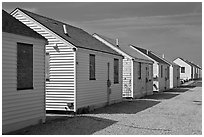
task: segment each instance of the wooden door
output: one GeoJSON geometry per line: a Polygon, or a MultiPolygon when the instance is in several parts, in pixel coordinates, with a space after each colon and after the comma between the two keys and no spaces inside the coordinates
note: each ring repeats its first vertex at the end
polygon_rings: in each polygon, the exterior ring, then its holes
{"type": "Polygon", "coordinates": [[[110,64],[108,61],[107,66],[107,105],[109,105],[110,101],[111,85],[110,74],[110,64]]]}

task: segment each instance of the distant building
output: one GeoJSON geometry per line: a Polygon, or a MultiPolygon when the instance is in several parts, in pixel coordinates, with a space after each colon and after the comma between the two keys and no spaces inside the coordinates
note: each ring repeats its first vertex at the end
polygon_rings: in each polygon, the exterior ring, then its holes
{"type": "Polygon", "coordinates": [[[199,75],[200,71],[200,67],[199,67],[195,64],[192,62],[185,60],[191,65],[192,69],[192,79],[197,79],[201,77],[199,75]]]}
{"type": "Polygon", "coordinates": [[[173,62],[180,66],[180,79],[183,80],[188,80],[193,79],[193,68],[192,64],[191,64],[187,61],[182,58],[178,57],[179,58],[176,58],[173,62]]]}
{"type": "Polygon", "coordinates": [[[163,57],[159,56],[155,54],[155,55],[163,60],[170,65],[169,74],[170,74],[169,78],[170,76],[170,86],[169,84],[170,88],[175,88],[179,87],[181,83],[180,80],[180,66],[175,63],[164,57],[164,55],[163,53],[163,57]]]}
{"type": "Polygon", "coordinates": [[[2,132],[4,133],[16,130],[41,122],[45,122],[46,115],[45,106],[45,68],[44,70],[45,62],[45,46],[47,43],[46,39],[22,23],[7,13],[2,9],[2,132]]]}
{"type": "Polygon", "coordinates": [[[153,52],[146,49],[144,49],[140,47],[132,46],[134,50],[135,49],[138,52],[144,55],[154,62],[153,67],[153,91],[161,91],[159,92],[169,89],[170,85],[169,87],[170,82],[169,77],[170,79],[169,71],[169,67],[170,67],[169,63],[166,62],[156,55],[153,52]]]}
{"type": "Polygon", "coordinates": [[[71,111],[77,112],[86,107],[91,109],[103,106],[109,104],[122,101],[122,60],[123,56],[110,48],[83,30],[79,28],[66,24],[62,22],[39,15],[22,9],[16,8],[11,14],[17,19],[22,22],[35,31],[46,38],[48,41],[48,45],[46,45],[46,110],[50,110],[71,111]]]}
{"type": "Polygon", "coordinates": [[[152,61],[140,53],[133,49],[128,45],[123,44],[118,42],[118,39],[114,40],[101,35],[95,33],[93,36],[117,52],[123,55],[124,56],[123,63],[123,97],[139,98],[144,96],[153,94],[153,61],[152,61]]]}

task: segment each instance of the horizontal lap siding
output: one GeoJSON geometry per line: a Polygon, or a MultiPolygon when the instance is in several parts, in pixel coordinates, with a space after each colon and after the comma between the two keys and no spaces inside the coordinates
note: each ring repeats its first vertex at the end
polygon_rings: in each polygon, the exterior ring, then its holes
{"type": "Polygon", "coordinates": [[[67,103],[74,103],[75,101],[75,82],[74,84],[75,78],[75,71],[74,73],[75,67],[74,68],[75,60],[75,54],[70,46],[63,42],[58,38],[46,30],[38,24],[36,23],[24,16],[17,12],[14,16],[29,27],[43,36],[48,40],[48,45],[46,45],[46,52],[48,52],[50,56],[50,61],[49,65],[50,69],[50,81],[46,81],[46,110],[66,110],[65,107],[67,107],[67,103]]]}
{"type": "Polygon", "coordinates": [[[45,117],[44,109],[45,85],[44,80],[45,76],[44,71],[44,49],[45,41],[38,39],[22,36],[17,35],[3,32],[2,35],[2,117],[3,131],[4,129],[4,125],[6,125],[34,118],[38,118],[40,119],[45,117]],[[33,85],[34,89],[24,90],[17,90],[17,42],[33,44],[33,85]]]}
{"type": "Polygon", "coordinates": [[[108,54],[95,52],[90,50],[86,50],[78,49],[77,56],[77,86],[76,84],[77,90],[77,108],[85,107],[100,104],[106,103],[107,101],[107,64],[109,61],[110,65],[110,79],[112,84],[111,87],[110,101],[119,100],[123,99],[122,98],[122,58],[118,56],[115,56],[115,58],[120,58],[119,63],[120,68],[119,71],[119,84],[114,84],[113,81],[113,69],[114,55],[110,55],[108,54]],[[96,80],[89,80],[89,54],[95,54],[95,72],[96,80]]]}
{"type": "Polygon", "coordinates": [[[74,81],[75,77],[74,68],[75,54],[71,49],[65,48],[61,48],[61,46],[59,46],[59,52],[56,52],[53,47],[54,46],[47,45],[46,47],[46,51],[50,53],[50,79],[49,81],[46,81],[46,110],[66,110],[65,107],[67,107],[67,103],[74,103],[75,99],[75,88],[74,81]]]}
{"type": "Polygon", "coordinates": [[[126,57],[123,59],[123,97],[132,97],[132,91],[133,93],[131,84],[132,78],[131,74],[132,68],[132,60],[126,57]]]}

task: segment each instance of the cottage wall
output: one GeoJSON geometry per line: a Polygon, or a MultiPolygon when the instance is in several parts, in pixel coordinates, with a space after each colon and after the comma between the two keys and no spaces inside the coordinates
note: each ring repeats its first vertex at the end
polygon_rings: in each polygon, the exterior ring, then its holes
{"type": "Polygon", "coordinates": [[[171,80],[167,79],[167,76],[165,72],[165,68],[166,70],[169,65],[166,64],[159,64],[159,91],[163,91],[169,89],[170,85],[170,81],[171,80]],[[163,77],[161,77],[161,65],[163,66],[163,77]]]}
{"type": "Polygon", "coordinates": [[[152,94],[153,92],[152,85],[153,87],[152,76],[150,77],[152,78],[150,78],[147,73],[148,73],[152,75],[153,74],[152,70],[153,72],[152,64],[150,68],[149,66],[150,64],[148,63],[144,63],[144,61],[141,65],[142,69],[141,67],[141,79],[138,78],[139,74],[138,76],[139,62],[134,62],[134,66],[133,70],[134,74],[134,93],[133,91],[134,95],[134,98],[138,98],[142,97],[146,95],[152,94]],[[147,79],[148,81],[145,80],[147,79]],[[147,67],[147,71],[146,69],[147,67]]]}
{"type": "Polygon", "coordinates": [[[2,121],[3,133],[15,130],[34,124],[38,123],[40,121],[45,120],[45,82],[45,71],[44,67],[45,63],[45,47],[46,41],[44,40],[23,36],[18,35],[9,33],[2,32],[2,121]],[[33,89],[23,90],[17,90],[17,42],[33,44],[33,89]]]}
{"type": "Polygon", "coordinates": [[[108,73],[107,75],[108,69],[107,64],[109,61],[110,65],[110,75],[109,75],[111,82],[111,86],[110,103],[118,102],[122,101],[122,57],[105,53],[89,50],[82,49],[78,49],[76,53],[77,53],[76,58],[77,56],[76,71],[77,71],[76,78],[76,87],[77,95],[76,93],[77,105],[77,109],[84,107],[91,106],[89,107],[95,108],[103,106],[107,104],[108,96],[107,89],[107,85],[108,73]],[[96,80],[89,80],[89,54],[95,54],[95,74],[96,80]],[[114,68],[113,64],[114,62],[114,58],[120,59],[119,60],[119,82],[118,84],[114,84],[114,76],[113,72],[114,68]]]}
{"type": "Polygon", "coordinates": [[[18,10],[17,12],[13,14],[14,17],[35,31],[43,36],[48,40],[48,44],[46,46],[46,53],[49,53],[49,64],[48,62],[49,68],[49,80],[46,81],[46,110],[61,110],[65,111],[68,110],[75,111],[75,79],[75,53],[73,50],[72,45],[63,40],[51,31],[22,12],[18,10]],[[74,104],[74,107],[69,108],[67,103],[71,103],[74,104]]]}

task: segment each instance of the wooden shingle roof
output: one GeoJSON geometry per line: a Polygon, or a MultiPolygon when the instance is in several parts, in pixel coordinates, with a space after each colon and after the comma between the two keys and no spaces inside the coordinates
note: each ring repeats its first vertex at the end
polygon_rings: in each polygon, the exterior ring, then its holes
{"type": "Polygon", "coordinates": [[[59,21],[46,17],[33,13],[23,9],[17,8],[21,11],[39,23],[59,36],[73,45],[78,48],[82,48],[92,50],[99,51],[111,54],[122,56],[115,51],[110,48],[101,42],[85,31],[83,29],[75,27],[59,21]],[[63,25],[66,25],[68,35],[65,34],[63,29],[63,25]]]}
{"type": "Polygon", "coordinates": [[[25,25],[21,22],[16,19],[5,11],[3,9],[2,12],[2,32],[4,32],[16,34],[20,35],[27,36],[35,38],[43,39],[47,40],[45,38],[25,25]]]}

